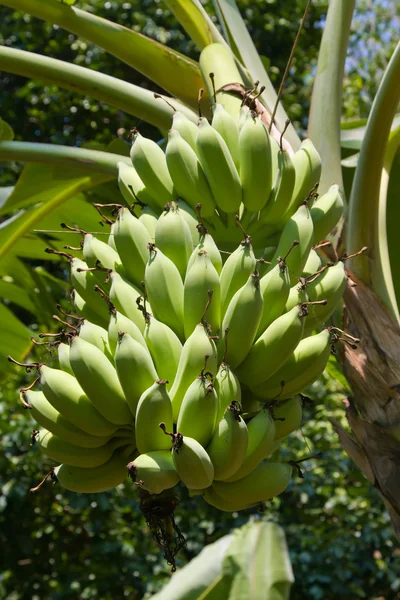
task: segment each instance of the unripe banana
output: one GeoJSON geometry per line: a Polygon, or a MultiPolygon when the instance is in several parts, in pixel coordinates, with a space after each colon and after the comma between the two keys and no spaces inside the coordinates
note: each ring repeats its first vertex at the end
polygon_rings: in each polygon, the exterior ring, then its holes
{"type": "Polygon", "coordinates": [[[97,281],[92,272],[87,270],[88,266],[85,262],[77,258],[73,258],[70,262],[71,283],[79,295],[88,305],[91,311],[94,311],[101,318],[102,322],[108,322],[109,316],[107,305],[97,292],[95,290],[95,285],[97,285],[97,281]]]}
{"type": "Polygon", "coordinates": [[[248,438],[248,443],[246,453],[243,461],[234,474],[224,480],[231,482],[239,480],[247,475],[256,468],[259,463],[270,455],[272,451],[275,437],[275,423],[268,408],[259,411],[247,424],[248,438]]]}
{"type": "Polygon", "coordinates": [[[176,192],[174,188],[173,182],[169,173],[164,152],[156,142],[155,142],[136,133],[130,153],[133,165],[144,184],[149,192],[153,197],[159,208],[163,209],[166,204],[176,199],[176,192]]]}
{"type": "Polygon", "coordinates": [[[285,262],[279,261],[268,273],[261,278],[260,283],[260,288],[263,299],[263,310],[256,334],[256,339],[281,315],[287,301],[290,290],[290,279],[287,267],[285,262]]]}
{"type": "Polygon", "coordinates": [[[298,278],[302,273],[312,246],[313,238],[313,223],[307,206],[303,204],[290,219],[286,224],[282,232],[275,254],[272,259],[272,265],[276,264],[276,260],[280,257],[285,257],[285,261],[288,267],[292,285],[296,282],[298,278]],[[295,247],[291,247],[294,241],[300,242],[295,247]]]}
{"type": "Polygon", "coordinates": [[[109,317],[107,308],[105,302],[101,299],[99,294],[96,294],[97,297],[95,298],[96,302],[101,301],[100,309],[104,310],[102,316],[93,310],[89,304],[81,297],[74,288],[71,292],[70,297],[75,314],[80,317],[86,319],[95,324],[103,327],[107,324],[109,317]]]}
{"type": "Polygon", "coordinates": [[[277,398],[280,400],[291,398],[298,394],[314,382],[322,373],[325,368],[330,355],[331,347],[330,335],[328,330],[324,330],[315,336],[310,336],[301,340],[296,348],[283,365],[273,376],[254,388],[253,389],[255,395],[264,399],[272,399],[277,398]]]}
{"type": "Polygon", "coordinates": [[[240,107],[238,125],[239,134],[240,133],[243,127],[245,122],[250,115],[250,108],[246,105],[244,105],[240,107]]]}
{"type": "Polygon", "coordinates": [[[295,348],[302,337],[304,328],[304,312],[302,307],[297,306],[290,311],[284,314],[275,320],[256,341],[246,358],[236,371],[239,380],[252,388],[274,374],[287,359],[295,348]]]}
{"type": "Polygon", "coordinates": [[[210,443],[207,448],[207,452],[214,466],[214,479],[219,480],[223,480],[233,476],[240,467],[244,460],[246,455],[248,444],[248,432],[246,424],[240,415],[240,412],[235,404],[230,404],[226,410],[224,416],[217,426],[210,443]]]}
{"type": "Polygon", "coordinates": [[[149,192],[135,169],[119,161],[118,166],[118,182],[119,188],[126,202],[129,207],[138,201],[144,205],[147,205],[151,207],[155,210],[159,209],[157,203],[149,192]]]}
{"type": "Polygon", "coordinates": [[[166,380],[157,380],[147,389],[141,395],[137,406],[135,423],[136,443],[138,450],[141,454],[147,453],[154,450],[170,450],[171,446],[171,439],[164,433],[160,427],[162,421],[170,432],[173,426],[172,417],[172,404],[166,386],[166,380]]]}
{"type": "Polygon", "coordinates": [[[201,320],[203,316],[208,322],[213,333],[217,333],[220,329],[221,321],[220,280],[218,273],[212,263],[205,250],[201,250],[197,255],[186,275],[184,282],[184,331],[186,339],[190,336],[196,326],[201,320]],[[209,300],[210,300],[206,313],[205,312],[206,307],[209,300]],[[212,291],[212,297],[208,294],[212,291]]]}
{"type": "Polygon", "coordinates": [[[37,423],[52,433],[65,441],[84,448],[96,448],[103,445],[109,441],[111,435],[103,436],[99,436],[91,435],[76,427],[49,403],[43,392],[30,390],[25,393],[26,400],[31,407],[30,413],[37,423]]]}
{"type": "Polygon", "coordinates": [[[193,248],[199,243],[198,220],[196,214],[193,210],[187,203],[180,199],[179,198],[177,202],[179,209],[180,213],[189,227],[190,232],[192,237],[193,246],[191,247],[193,248]]]}
{"type": "Polygon", "coordinates": [[[80,327],[79,332],[79,337],[89,343],[95,346],[100,349],[111,362],[113,362],[113,356],[109,345],[108,334],[107,330],[99,326],[94,324],[87,320],[84,320],[80,327]]]}
{"type": "Polygon", "coordinates": [[[184,396],[177,421],[177,430],[186,437],[187,436],[196,440],[205,448],[212,438],[215,427],[218,410],[218,397],[211,382],[202,374],[194,380],[188,388],[184,396]]]}
{"type": "Polygon", "coordinates": [[[182,341],[184,337],[183,312],[183,283],[179,271],[173,262],[160,250],[153,245],[149,247],[149,257],[145,272],[146,290],[154,316],[161,321],[168,325],[177,335],[182,341]]]}
{"type": "MultiPolygon", "coordinates": [[[[74,376],[57,369],[53,369],[44,365],[39,368],[41,388],[47,399],[52,405],[58,411],[75,426],[92,435],[104,436],[111,435],[117,429],[116,424],[112,423],[98,411],[74,376]]],[[[97,348],[86,342],[79,340],[79,342],[88,346],[90,352],[101,352],[97,348]]],[[[73,359],[71,351],[70,355],[71,367],[74,369],[73,359]]]]}
{"type": "Polygon", "coordinates": [[[155,230],[157,223],[159,211],[161,210],[155,211],[148,206],[144,206],[141,210],[141,213],[139,217],[139,221],[145,226],[150,236],[152,243],[155,239],[155,230]]]}
{"type": "Polygon", "coordinates": [[[314,226],[314,243],[317,243],[326,238],[326,237],[333,229],[336,226],[343,214],[344,204],[338,185],[334,185],[329,188],[328,192],[317,199],[310,211],[314,226]]]}
{"type": "Polygon", "coordinates": [[[111,423],[118,425],[124,425],[129,424],[133,421],[133,416],[130,410],[120,383],[116,371],[111,363],[107,358],[98,348],[79,338],[74,338],[71,343],[70,358],[71,365],[78,382],[99,412],[111,423]]]}
{"type": "Polygon", "coordinates": [[[314,329],[319,327],[326,322],[330,318],[341,299],[346,286],[347,278],[343,261],[339,262],[325,270],[321,275],[307,286],[307,292],[311,301],[318,301],[325,300],[327,301],[325,306],[310,307],[310,312],[305,324],[305,334],[311,333],[314,329]]]}
{"type": "Polygon", "coordinates": [[[137,342],[142,346],[145,351],[148,351],[146,342],[141,332],[135,323],[131,321],[128,317],[117,311],[111,314],[108,330],[108,337],[111,353],[114,358],[120,332],[122,331],[128,334],[137,342]]]}
{"type": "Polygon", "coordinates": [[[297,305],[306,302],[310,300],[307,293],[307,287],[301,283],[298,283],[291,288],[289,294],[287,301],[284,308],[284,312],[288,312],[297,305]]]}
{"type": "Polygon", "coordinates": [[[116,221],[111,228],[115,245],[123,263],[127,278],[135,285],[140,286],[144,279],[145,269],[148,257],[148,243],[152,241],[148,231],[141,221],[131,214],[130,210],[123,208],[118,213],[116,221]]]}
{"type": "Polygon", "coordinates": [[[214,341],[210,339],[203,324],[199,323],[196,327],[191,335],[186,341],[183,347],[174,383],[170,391],[170,396],[172,400],[173,410],[173,421],[177,421],[182,401],[188,387],[203,369],[205,365],[205,357],[207,357],[207,371],[214,374],[217,370],[217,353],[214,341]]]}
{"type": "Polygon", "coordinates": [[[180,134],[183,139],[189,144],[192,150],[196,152],[196,142],[198,130],[198,126],[188,119],[183,113],[179,111],[175,111],[173,115],[172,125],[172,129],[177,130],[180,134]]]}
{"type": "Polygon", "coordinates": [[[222,269],[220,277],[221,287],[221,310],[223,316],[233,296],[246,282],[248,278],[254,270],[256,265],[256,261],[250,239],[246,238],[232,254],[227,259],[222,269]]]}
{"type": "MultiPolygon", "coordinates": [[[[155,244],[176,266],[183,280],[185,276],[188,261],[191,255],[193,243],[191,234],[188,225],[182,216],[177,204],[169,204],[161,215],[158,220],[155,232],[155,244]]],[[[148,246],[147,248],[147,260],[148,258],[148,246]]]]}
{"type": "Polygon", "coordinates": [[[44,429],[34,438],[39,445],[44,454],[58,463],[62,462],[71,466],[86,468],[96,467],[104,464],[109,460],[116,449],[123,446],[134,445],[134,439],[122,438],[115,438],[111,440],[104,445],[94,448],[84,448],[71,444],[44,429]]]}
{"type": "MultiPolygon", "coordinates": [[[[116,271],[123,276],[125,271],[120,257],[116,251],[111,248],[108,244],[98,239],[88,232],[84,237],[83,252],[84,259],[89,267],[92,268],[96,267],[98,260],[104,268],[116,271]]],[[[100,283],[104,283],[105,277],[103,273],[99,273],[100,283]]],[[[93,273],[96,277],[96,272],[93,273]]]]}
{"type": "Polygon", "coordinates": [[[281,405],[274,407],[273,412],[275,420],[275,440],[280,440],[286,437],[291,433],[301,427],[302,421],[302,400],[297,396],[296,398],[289,400],[281,405]]]}
{"type": "Polygon", "coordinates": [[[236,168],[239,173],[240,166],[239,143],[239,131],[237,121],[221,104],[215,104],[213,111],[212,126],[221,136],[224,140],[229,150],[236,168]]]}
{"type": "Polygon", "coordinates": [[[322,266],[322,262],[317,252],[313,249],[311,249],[308,256],[306,263],[303,269],[302,276],[305,277],[315,274],[322,266]]]}
{"type": "Polygon", "coordinates": [[[69,353],[70,349],[68,344],[60,343],[57,348],[58,354],[59,367],[63,371],[73,375],[73,371],[71,365],[70,366],[69,353]]]}
{"type": "Polygon", "coordinates": [[[295,179],[296,175],[294,166],[291,158],[287,151],[279,149],[277,156],[277,165],[278,171],[277,178],[274,183],[274,187],[270,198],[267,205],[261,211],[259,217],[259,222],[268,225],[273,225],[277,223],[281,220],[288,208],[291,200],[295,184],[295,179]]]}
{"type": "Polygon", "coordinates": [[[200,251],[205,250],[217,272],[219,276],[222,270],[222,260],[221,255],[215,242],[212,236],[207,232],[201,234],[200,238],[199,243],[194,250],[191,255],[187,267],[187,271],[188,273],[200,251]]]}
{"type": "Polygon", "coordinates": [[[188,203],[191,207],[195,209],[197,204],[201,204],[203,218],[213,217],[215,209],[215,202],[205,174],[196,153],[190,146],[181,136],[177,130],[171,129],[168,135],[168,142],[166,152],[166,159],[169,171],[178,195],[188,203]]]}
{"type": "Polygon", "coordinates": [[[217,418],[217,423],[219,423],[224,416],[225,412],[230,404],[235,404],[241,407],[241,389],[239,380],[226,363],[222,362],[215,377],[214,382],[215,387],[218,397],[219,406],[217,418]]]}
{"type": "Polygon", "coordinates": [[[198,135],[196,140],[197,148],[197,152],[200,159],[200,163],[205,173],[214,198],[216,203],[219,208],[228,213],[237,213],[242,199],[242,192],[240,179],[227,145],[221,135],[208,123],[207,119],[202,117],[199,121],[198,135]]]}
{"type": "Polygon", "coordinates": [[[204,500],[209,504],[214,507],[221,511],[228,512],[235,512],[256,506],[258,502],[249,504],[247,503],[241,503],[237,501],[234,497],[230,498],[226,497],[223,498],[218,494],[216,492],[213,485],[206,489],[207,490],[202,491],[204,500]]]}
{"type": "MultiPolygon", "coordinates": [[[[115,353],[115,362],[116,372],[125,397],[133,416],[135,416],[139,400],[144,391],[148,389],[158,378],[150,353],[140,343],[135,340],[127,333],[121,331],[119,337],[115,353]]],[[[140,453],[143,450],[139,449],[140,453]]]]}
{"type": "Polygon", "coordinates": [[[201,444],[194,439],[177,433],[174,438],[172,454],[173,461],[180,478],[185,485],[190,489],[203,489],[210,486],[214,477],[214,468],[210,458],[201,444]]]}
{"type": "Polygon", "coordinates": [[[143,334],[145,323],[142,313],[138,308],[137,299],[142,296],[143,292],[138,288],[124,279],[117,273],[113,272],[111,275],[110,299],[117,310],[132,321],[143,334]]]}
{"type": "Polygon", "coordinates": [[[246,476],[239,480],[231,483],[225,482],[214,482],[213,489],[219,497],[225,500],[230,501],[234,500],[238,510],[252,504],[266,501],[280,494],[286,489],[290,482],[293,470],[291,465],[287,463],[278,463],[263,461],[246,476]]]}
{"type": "Polygon", "coordinates": [[[172,387],[177,371],[182,350],[182,345],[179,339],[173,331],[164,323],[149,315],[145,327],[144,334],[144,338],[153,359],[156,370],[162,378],[168,381],[167,386],[168,391],[172,387]]]}
{"type": "Polygon", "coordinates": [[[131,477],[139,487],[146,490],[151,494],[159,494],[166,489],[174,487],[179,481],[179,477],[172,458],[172,454],[170,450],[155,450],[140,455],[131,462],[128,466],[129,473],[131,477]]]}
{"type": "Polygon", "coordinates": [[[224,353],[224,360],[233,368],[237,367],[246,357],[252,346],[262,316],[264,300],[260,288],[260,279],[257,271],[252,273],[245,284],[234,295],[227,308],[222,324],[220,338],[218,344],[219,353],[224,353]],[[224,351],[226,343],[226,351],[224,351]]]}
{"type": "Polygon", "coordinates": [[[269,134],[261,120],[251,112],[248,116],[240,131],[239,140],[240,170],[240,177],[242,185],[243,203],[246,209],[252,212],[257,212],[263,209],[268,202],[273,184],[272,176],[271,147],[269,134]]]}
{"type": "Polygon", "coordinates": [[[116,451],[108,462],[98,467],[88,468],[74,467],[64,464],[59,466],[54,469],[54,474],[61,486],[71,491],[83,493],[97,493],[107,491],[122,483],[127,478],[127,469],[126,465],[134,450],[134,446],[127,446],[116,451]]]}

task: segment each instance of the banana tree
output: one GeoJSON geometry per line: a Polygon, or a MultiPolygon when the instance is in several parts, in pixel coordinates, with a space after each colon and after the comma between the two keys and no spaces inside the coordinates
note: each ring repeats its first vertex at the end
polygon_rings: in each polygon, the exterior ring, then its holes
{"type": "MultiPolygon", "coordinates": [[[[399,281],[398,262],[394,251],[396,212],[395,198],[399,140],[398,129],[393,124],[400,95],[400,50],[397,46],[383,79],[368,121],[361,145],[353,182],[350,191],[346,219],[330,236],[333,255],[355,254],[366,245],[368,251],[354,260],[345,297],[345,308],[340,318],[350,333],[363,341],[358,351],[347,345],[340,358],[353,392],[346,411],[353,435],[349,435],[336,424],[343,445],[356,463],[381,493],[399,536],[400,497],[397,485],[400,415],[397,405],[399,372],[399,281]]],[[[234,68],[226,70],[226,62],[204,66],[140,34],[77,8],[76,3],[53,0],[7,0],[1,4],[55,24],[98,45],[150,79],[169,95],[160,96],[112,77],[54,59],[4,47],[0,49],[0,65],[4,70],[54,83],[109,103],[156,126],[162,133],[170,128],[174,111],[178,109],[193,123],[197,122],[199,110],[208,117],[213,90],[210,80],[202,75],[213,70],[219,95],[238,106],[259,81],[263,86],[257,94],[258,106],[274,138],[293,152],[300,148],[300,139],[292,125],[257,52],[234,0],[217,0],[215,4],[220,24],[218,29],[199,1],[167,0],[167,4],[201,52],[217,42],[233,60],[234,68]],[[198,103],[199,88],[205,91],[198,103]]],[[[130,164],[125,147],[110,147],[105,151],[15,142],[6,123],[1,128],[0,159],[28,162],[16,187],[0,206],[1,214],[7,216],[0,229],[0,269],[3,276],[15,273],[33,228],[55,230],[54,222],[60,222],[60,207],[67,206],[71,222],[70,207],[75,203],[81,213],[81,195],[118,178],[118,163],[130,164]]],[[[319,192],[324,193],[335,182],[345,191],[342,170],[350,167],[341,164],[341,101],[344,64],[355,1],[331,0],[329,8],[313,92],[308,134],[322,157],[322,174],[319,192]]],[[[56,232],[52,237],[53,250],[59,250],[66,242],[67,236],[56,232]]],[[[30,257],[43,250],[42,240],[35,236],[30,257]]],[[[88,216],[87,230],[93,231],[94,225],[88,216]]],[[[12,282],[22,287],[23,277],[12,282]]]]}

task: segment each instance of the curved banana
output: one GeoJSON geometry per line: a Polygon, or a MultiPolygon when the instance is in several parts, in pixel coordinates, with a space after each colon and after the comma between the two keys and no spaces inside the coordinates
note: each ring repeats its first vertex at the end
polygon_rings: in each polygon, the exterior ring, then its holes
{"type": "Polygon", "coordinates": [[[294,431],[300,428],[302,423],[302,403],[300,398],[296,397],[273,408],[273,412],[275,420],[275,440],[281,440],[294,431]]]}
{"type": "Polygon", "coordinates": [[[209,487],[213,481],[214,473],[214,468],[210,458],[201,444],[194,439],[187,436],[183,436],[179,433],[174,436],[172,455],[173,461],[180,478],[185,485],[190,489],[203,489],[209,487]]]}
{"type": "Polygon", "coordinates": [[[205,250],[200,250],[187,273],[184,282],[184,299],[183,304],[184,326],[185,338],[189,337],[197,324],[201,321],[203,315],[209,324],[211,329],[214,334],[219,331],[221,323],[220,280],[218,273],[212,263],[205,250]],[[210,298],[209,294],[210,290],[212,294],[211,300],[205,314],[205,309],[210,298]]]}
{"type": "MultiPolygon", "coordinates": [[[[108,338],[108,334],[107,330],[85,319],[80,326],[79,331],[79,337],[84,340],[100,349],[111,362],[113,362],[113,355],[111,351],[108,338]]],[[[72,367],[70,366],[70,367],[72,371],[72,367]]]]}
{"type": "Polygon", "coordinates": [[[313,249],[311,249],[308,256],[306,263],[303,268],[302,276],[305,277],[315,274],[322,266],[322,262],[317,252],[313,249]]]}
{"type": "Polygon", "coordinates": [[[121,331],[125,332],[130,335],[133,339],[141,345],[146,352],[148,349],[147,344],[140,330],[136,324],[123,314],[117,311],[111,314],[108,329],[108,338],[110,349],[113,358],[114,360],[115,352],[117,347],[119,335],[121,331]]]}
{"type": "MultiPolygon", "coordinates": [[[[45,365],[39,367],[40,381],[40,386],[46,398],[52,406],[74,425],[80,429],[92,435],[105,436],[113,434],[117,428],[117,424],[112,423],[98,411],[74,376],[60,370],[51,368],[45,365]]],[[[90,352],[101,352],[89,343],[79,340],[79,342],[88,346],[90,352]]],[[[70,354],[71,367],[74,369],[72,350],[70,354]]]]}
{"type": "Polygon", "coordinates": [[[234,295],[246,282],[248,278],[254,270],[256,265],[256,260],[251,243],[250,238],[246,237],[239,245],[237,249],[230,255],[224,264],[220,275],[221,291],[221,307],[222,315],[224,315],[231,299],[234,295]]]}
{"type": "Polygon", "coordinates": [[[149,248],[149,257],[145,272],[146,291],[153,313],[155,317],[169,326],[177,335],[182,341],[184,337],[183,312],[183,283],[179,271],[173,262],[159,249],[152,245],[149,248]]]}
{"type": "Polygon", "coordinates": [[[223,319],[220,336],[218,344],[218,350],[224,354],[224,361],[233,368],[237,367],[246,357],[250,350],[254,341],[259,325],[263,310],[264,301],[260,288],[260,280],[258,272],[256,271],[250,275],[247,281],[234,295],[228,306],[223,319]]]}
{"type": "Polygon", "coordinates": [[[168,134],[168,142],[166,150],[166,159],[169,171],[178,195],[190,205],[194,210],[199,202],[202,207],[202,214],[204,218],[213,217],[215,209],[215,202],[205,174],[196,153],[186,141],[181,136],[177,130],[171,129],[168,134]]]}
{"type": "Polygon", "coordinates": [[[156,211],[148,206],[144,206],[141,210],[141,213],[138,220],[145,226],[150,236],[152,243],[155,239],[155,229],[157,224],[158,216],[160,212],[160,208],[156,211]]]}
{"type": "Polygon", "coordinates": [[[224,480],[234,475],[240,467],[244,460],[246,455],[248,444],[248,432],[246,424],[240,415],[240,411],[235,404],[230,404],[226,410],[222,420],[218,423],[210,443],[206,448],[208,454],[214,466],[214,480],[224,480]]]}
{"type": "Polygon", "coordinates": [[[187,273],[189,271],[199,253],[203,250],[207,252],[208,257],[209,257],[211,261],[219,276],[222,270],[222,260],[221,255],[215,242],[212,236],[206,231],[200,235],[200,239],[198,244],[191,254],[189,261],[187,265],[187,273]]]}
{"type": "MultiPolygon", "coordinates": [[[[90,268],[95,268],[98,261],[104,268],[116,271],[122,275],[124,275],[125,271],[120,257],[116,251],[106,243],[98,239],[91,234],[89,233],[84,235],[83,252],[84,260],[90,268]]],[[[104,283],[104,274],[99,273],[100,283],[104,283]]],[[[96,272],[93,273],[96,277],[96,272]]]]}
{"type": "Polygon", "coordinates": [[[193,151],[196,152],[196,142],[198,130],[198,126],[188,119],[183,113],[179,111],[175,111],[173,115],[172,124],[172,129],[178,131],[185,142],[189,144],[193,151]]]}
{"type": "Polygon", "coordinates": [[[237,501],[234,497],[230,498],[223,498],[219,495],[216,492],[213,485],[208,488],[202,492],[203,498],[207,503],[221,511],[228,512],[235,512],[256,506],[259,502],[253,503],[241,503],[237,501]]]}
{"type": "Polygon", "coordinates": [[[140,178],[137,172],[133,167],[129,166],[122,162],[117,163],[118,169],[118,182],[119,188],[126,202],[129,207],[138,202],[139,202],[143,205],[147,205],[151,207],[155,210],[158,210],[158,205],[140,178]]]}
{"type": "Polygon", "coordinates": [[[50,404],[43,392],[30,390],[25,393],[26,399],[31,407],[30,413],[37,423],[66,442],[71,443],[82,448],[95,448],[102,446],[108,442],[112,434],[104,436],[96,436],[85,432],[74,425],[50,404]]]}
{"type": "Polygon", "coordinates": [[[177,371],[182,350],[182,345],[176,334],[164,323],[149,315],[147,319],[143,336],[154,362],[156,370],[163,379],[167,380],[167,387],[168,391],[172,387],[177,371]]]}
{"type": "Polygon", "coordinates": [[[177,202],[179,210],[181,215],[184,219],[189,227],[192,236],[193,248],[199,243],[198,218],[196,214],[193,210],[187,203],[180,199],[179,198],[177,202]]]}
{"type": "Polygon", "coordinates": [[[308,334],[325,323],[332,315],[343,295],[347,282],[347,278],[344,263],[340,261],[325,270],[322,274],[307,286],[307,292],[311,301],[317,301],[326,300],[327,302],[325,306],[310,307],[309,315],[306,320],[304,333],[308,334]]]}
{"type": "Polygon", "coordinates": [[[239,141],[239,130],[237,122],[228,111],[224,108],[222,104],[214,104],[213,111],[212,126],[221,136],[224,140],[228,148],[238,173],[240,168],[239,141]]]}
{"type": "Polygon", "coordinates": [[[54,468],[54,473],[59,484],[63,487],[71,491],[83,493],[96,493],[108,491],[120,484],[125,480],[128,474],[126,463],[133,454],[135,450],[135,445],[119,449],[115,452],[109,461],[98,467],[87,468],[75,467],[64,464],[54,468]]]}
{"type": "Polygon", "coordinates": [[[256,339],[282,314],[290,292],[290,279],[286,263],[280,260],[272,269],[261,278],[260,283],[260,288],[263,299],[263,309],[256,335],[256,339]]]}
{"type": "Polygon", "coordinates": [[[172,418],[172,404],[166,386],[166,380],[157,380],[147,389],[141,394],[137,407],[135,425],[136,443],[138,451],[142,454],[155,450],[170,450],[171,446],[171,440],[164,433],[160,427],[160,422],[163,422],[168,430],[172,430],[173,425],[172,418]]]}
{"type": "Polygon", "coordinates": [[[274,225],[281,220],[288,208],[291,200],[295,184],[296,172],[291,157],[287,151],[279,149],[277,155],[277,166],[278,172],[270,198],[266,206],[261,211],[257,222],[267,225],[274,225]]]}
{"type": "Polygon", "coordinates": [[[239,137],[240,177],[242,185],[243,203],[245,208],[252,212],[257,212],[263,209],[267,204],[269,200],[273,184],[272,175],[272,163],[270,137],[263,123],[254,113],[250,112],[245,121],[241,129],[239,137]]]}
{"type": "Polygon", "coordinates": [[[71,365],[70,366],[69,353],[70,349],[68,344],[60,343],[57,348],[59,365],[59,368],[63,371],[73,375],[73,371],[71,365]]]}
{"type": "Polygon", "coordinates": [[[217,353],[215,344],[213,340],[209,338],[207,331],[204,325],[200,323],[195,328],[192,334],[186,341],[183,347],[174,383],[170,390],[170,396],[172,401],[173,411],[173,421],[177,421],[182,401],[188,387],[203,369],[206,360],[207,370],[213,374],[217,372],[217,353]]]}
{"type": "Polygon", "coordinates": [[[117,425],[126,425],[132,422],[133,416],[130,410],[120,383],[115,369],[111,363],[103,353],[96,347],[77,337],[71,341],[70,360],[73,371],[78,382],[93,404],[102,415],[111,423],[117,425]]]}
{"type": "Polygon", "coordinates": [[[188,388],[183,398],[177,422],[177,430],[183,435],[194,439],[204,447],[210,442],[216,425],[216,421],[218,410],[218,397],[212,384],[207,377],[202,374],[194,380],[188,388]]]}
{"type": "Polygon", "coordinates": [[[296,348],[283,365],[272,377],[264,381],[260,385],[253,388],[254,395],[264,399],[271,399],[278,398],[279,401],[291,398],[300,393],[318,378],[322,373],[325,368],[331,352],[331,337],[328,330],[325,330],[313,336],[307,337],[301,340],[296,348]]]}
{"type": "Polygon", "coordinates": [[[303,335],[305,316],[302,307],[296,306],[290,311],[277,318],[264,332],[256,341],[246,358],[241,364],[236,371],[239,380],[252,388],[274,374],[287,359],[298,344],[303,335]]]}
{"type": "Polygon", "coordinates": [[[127,208],[123,208],[118,211],[117,219],[111,228],[114,242],[125,269],[127,279],[139,287],[144,279],[145,269],[148,257],[148,244],[152,241],[149,233],[144,224],[138,219],[127,208]]]}
{"type": "Polygon", "coordinates": [[[156,142],[144,137],[137,133],[134,138],[130,154],[133,165],[144,184],[159,208],[163,209],[166,204],[176,200],[176,193],[173,182],[169,173],[164,152],[156,142]]]}
{"type": "Polygon", "coordinates": [[[110,300],[117,310],[132,321],[138,328],[141,333],[143,333],[145,324],[142,312],[138,308],[138,299],[144,294],[141,290],[121,277],[118,273],[112,272],[111,277],[110,300]]]}
{"type": "Polygon", "coordinates": [[[95,324],[103,327],[107,324],[109,317],[108,310],[105,302],[101,299],[99,294],[96,294],[97,297],[95,299],[96,302],[100,301],[101,303],[99,307],[102,311],[104,311],[102,315],[92,309],[88,302],[83,299],[75,289],[73,289],[70,294],[70,298],[73,308],[73,309],[77,316],[86,319],[95,324]]]}
{"type": "Polygon", "coordinates": [[[159,494],[166,489],[174,487],[179,481],[179,477],[172,458],[172,454],[170,450],[155,450],[140,455],[136,458],[128,465],[129,475],[138,487],[146,490],[151,494],[159,494]]]}
{"type": "Polygon", "coordinates": [[[198,134],[196,142],[197,152],[201,165],[206,176],[213,196],[218,207],[227,213],[237,213],[242,200],[242,192],[240,179],[227,145],[222,137],[208,122],[206,118],[202,117],[199,121],[198,134]]]}
{"type": "Polygon", "coordinates": [[[297,305],[305,302],[309,301],[309,297],[307,291],[307,287],[301,283],[298,283],[291,288],[284,308],[284,312],[288,312],[297,305]]]}
{"type": "Polygon", "coordinates": [[[105,302],[95,290],[95,286],[98,284],[93,272],[87,270],[88,266],[85,262],[77,258],[73,258],[70,262],[70,273],[72,286],[83,300],[87,303],[91,311],[96,313],[101,318],[102,322],[108,322],[109,317],[108,308],[105,302]]]}
{"type": "MultiPolygon", "coordinates": [[[[117,376],[132,415],[135,416],[139,400],[142,394],[158,379],[158,375],[156,371],[149,351],[127,333],[121,331],[119,337],[115,353],[115,364],[117,376]]],[[[143,450],[139,449],[140,453],[143,450]]]]}
{"type": "MultiPolygon", "coordinates": [[[[182,216],[177,204],[171,204],[166,206],[165,210],[158,219],[155,234],[155,245],[174,263],[178,270],[183,281],[185,275],[188,261],[191,255],[193,243],[191,234],[188,225],[182,216]]],[[[147,260],[148,258],[148,246],[147,248],[147,260]]]]}
{"type": "Polygon", "coordinates": [[[272,452],[274,443],[276,430],[274,421],[270,411],[267,407],[258,412],[247,424],[248,438],[248,443],[246,453],[241,464],[234,474],[225,478],[225,481],[234,482],[244,477],[254,470],[260,462],[269,456],[272,452]]]}
{"type": "Polygon", "coordinates": [[[241,407],[241,389],[239,380],[234,373],[226,363],[222,362],[220,365],[213,383],[217,392],[219,408],[218,407],[217,423],[219,423],[224,416],[225,412],[232,403],[241,407]]]}
{"type": "Polygon", "coordinates": [[[326,238],[326,237],[334,228],[336,226],[343,215],[344,207],[344,202],[338,185],[332,185],[326,193],[318,198],[314,203],[310,211],[314,226],[314,244],[318,243],[326,238]]]}

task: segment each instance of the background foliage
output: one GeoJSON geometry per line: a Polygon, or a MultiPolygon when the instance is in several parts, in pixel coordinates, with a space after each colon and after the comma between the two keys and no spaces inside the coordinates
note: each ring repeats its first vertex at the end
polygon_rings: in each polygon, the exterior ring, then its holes
{"type": "MultiPolygon", "coordinates": [[[[129,482],[108,494],[77,495],[46,485],[34,496],[28,491],[51,466],[29,442],[33,422],[18,402],[18,390],[29,380],[15,370],[1,387],[0,421],[3,451],[0,461],[0,518],[2,554],[0,598],[18,599],[75,598],[148,598],[169,579],[169,572],[147,530],[136,503],[136,495],[129,482]]],[[[284,496],[269,504],[262,518],[273,518],[285,527],[296,579],[291,597],[320,599],[353,598],[400,598],[400,577],[395,566],[400,554],[379,498],[342,451],[327,416],[342,418],[341,401],[346,390],[333,361],[329,373],[309,391],[315,403],[306,409],[306,423],[302,432],[291,435],[283,452],[291,459],[322,451],[323,459],[306,462],[305,480],[295,479],[284,496]]],[[[107,105],[48,85],[3,73],[1,77],[0,113],[13,127],[17,139],[79,145],[89,142],[104,145],[117,137],[126,138],[133,119],[107,105]]],[[[385,0],[359,1],[353,29],[346,75],[343,115],[347,118],[365,118],[400,28],[395,2],[385,0]]],[[[148,88],[151,83],[101,50],[56,27],[2,7],[0,11],[2,43],[82,64],[148,88]]],[[[278,86],[304,6],[297,2],[269,2],[241,0],[238,4],[259,51],[269,65],[273,82],[278,86]]],[[[142,32],[196,58],[199,54],[162,2],[135,0],[129,2],[92,0],[78,2],[81,7],[142,32]]],[[[290,117],[304,133],[314,69],[327,3],[315,0],[285,90],[284,103],[290,117]]],[[[218,512],[198,498],[184,498],[177,512],[177,521],[189,541],[179,563],[185,564],[206,545],[247,521],[252,511],[235,514],[218,512]]],[[[22,165],[8,163],[1,174],[1,185],[13,184],[22,165]]],[[[22,308],[19,315],[33,329],[40,327],[22,308]]],[[[142,124],[141,131],[156,138],[157,132],[142,124]]],[[[212,2],[204,3],[212,15],[212,2]]]]}

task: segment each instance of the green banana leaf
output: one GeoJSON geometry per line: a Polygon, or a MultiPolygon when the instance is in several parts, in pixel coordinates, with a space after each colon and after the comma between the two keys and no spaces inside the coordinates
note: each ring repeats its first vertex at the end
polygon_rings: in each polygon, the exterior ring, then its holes
{"type": "Polygon", "coordinates": [[[206,46],[214,42],[225,43],[225,41],[203,7],[199,0],[164,0],[165,3],[173,13],[176,18],[199,48],[201,50],[206,46]]]}
{"type": "Polygon", "coordinates": [[[7,123],[1,118],[0,119],[0,141],[12,141],[14,138],[14,133],[10,125],[7,123]]]}
{"type": "Polygon", "coordinates": [[[158,593],[152,597],[153,600],[287,600],[294,579],[283,529],[274,523],[262,520],[252,521],[203,549],[199,555],[172,577],[170,582],[158,593]]]}
{"type": "Polygon", "coordinates": [[[2,324],[1,328],[0,347],[0,374],[9,371],[10,365],[7,359],[7,354],[18,360],[23,360],[29,351],[31,347],[30,337],[32,334],[29,330],[15,315],[8,307],[0,302],[0,319],[2,324]]]}

